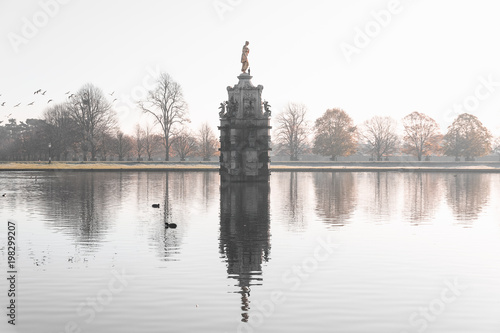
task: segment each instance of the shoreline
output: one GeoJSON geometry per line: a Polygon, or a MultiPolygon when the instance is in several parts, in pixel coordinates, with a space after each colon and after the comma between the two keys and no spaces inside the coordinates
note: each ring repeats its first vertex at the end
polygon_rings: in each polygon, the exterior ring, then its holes
{"type": "MultiPolygon", "coordinates": [[[[271,172],[473,172],[500,173],[500,162],[275,162],[270,165],[271,172]]],[[[74,171],[168,171],[180,172],[191,171],[202,171],[219,172],[219,162],[54,162],[50,164],[46,162],[0,162],[0,172],[23,171],[49,171],[53,172],[74,171]]]]}

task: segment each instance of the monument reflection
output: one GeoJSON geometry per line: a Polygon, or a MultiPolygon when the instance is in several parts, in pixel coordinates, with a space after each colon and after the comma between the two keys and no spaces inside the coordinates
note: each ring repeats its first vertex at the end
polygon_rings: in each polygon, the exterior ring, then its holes
{"type": "Polygon", "coordinates": [[[222,184],[220,190],[220,232],[219,251],[227,263],[227,271],[229,279],[234,279],[236,288],[235,293],[241,294],[242,321],[246,322],[249,318],[251,287],[262,284],[262,264],[268,261],[270,249],[270,225],[269,202],[269,185],[266,181],[257,183],[240,183],[222,184]]]}

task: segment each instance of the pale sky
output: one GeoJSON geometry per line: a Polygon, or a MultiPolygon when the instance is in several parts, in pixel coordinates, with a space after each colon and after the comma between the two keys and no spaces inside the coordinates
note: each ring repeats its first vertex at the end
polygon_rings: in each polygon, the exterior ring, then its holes
{"type": "Polygon", "coordinates": [[[307,105],[311,123],[329,108],[341,107],[359,124],[375,115],[390,116],[398,120],[413,111],[425,112],[439,123],[443,132],[459,113],[467,112],[476,116],[496,135],[500,135],[500,2],[496,0],[337,0],[135,0],[0,0],[0,105],[0,121],[10,115],[18,120],[41,117],[49,99],[59,102],[65,101],[67,91],[74,92],[89,81],[113,96],[121,127],[131,135],[136,123],[146,121],[135,103],[152,85],[153,79],[161,70],[168,73],[182,86],[194,129],[207,120],[216,131],[219,103],[227,99],[227,86],[236,84],[240,69],[241,49],[246,39],[250,42],[250,67],[254,85],[264,85],[263,98],[269,101],[275,116],[290,101],[307,105]],[[38,89],[47,90],[45,96],[32,94],[38,89]]]}

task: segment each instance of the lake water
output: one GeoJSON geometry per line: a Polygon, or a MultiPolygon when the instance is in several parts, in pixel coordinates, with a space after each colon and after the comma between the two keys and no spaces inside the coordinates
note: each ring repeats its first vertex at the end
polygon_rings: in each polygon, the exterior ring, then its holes
{"type": "MultiPolygon", "coordinates": [[[[7,276],[7,238],[8,220],[16,223],[16,332],[368,332],[373,333],[432,332],[500,332],[500,174],[476,173],[406,173],[402,172],[360,173],[343,172],[335,173],[272,173],[270,184],[220,185],[217,172],[2,172],[0,176],[0,191],[7,195],[0,198],[0,249],[3,275],[7,276]],[[165,223],[177,223],[177,229],[165,228],[165,223]]],[[[0,284],[1,303],[3,310],[0,331],[7,332],[8,280],[2,277],[0,284]]]]}

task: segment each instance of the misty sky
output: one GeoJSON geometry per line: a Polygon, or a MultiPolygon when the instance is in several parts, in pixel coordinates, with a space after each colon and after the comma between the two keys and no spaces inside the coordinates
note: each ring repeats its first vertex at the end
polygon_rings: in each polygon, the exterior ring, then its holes
{"type": "Polygon", "coordinates": [[[204,120],[217,127],[219,103],[227,98],[226,86],[236,84],[240,69],[240,53],[245,40],[250,41],[250,66],[254,85],[264,85],[263,98],[269,101],[275,115],[289,102],[302,102],[309,108],[309,119],[314,120],[329,108],[341,107],[359,124],[375,115],[391,116],[398,120],[414,110],[425,113],[437,120],[443,132],[459,113],[467,112],[476,116],[496,135],[500,135],[500,19],[500,2],[493,0],[403,0],[399,1],[313,0],[147,0],[143,1],[121,0],[22,0],[0,0],[0,105],[0,121],[10,115],[18,120],[41,117],[49,99],[59,102],[66,101],[66,91],[76,92],[83,84],[90,82],[103,89],[114,103],[122,128],[131,135],[135,123],[147,121],[134,103],[152,86],[154,77],[161,71],[167,72],[182,85],[194,129],[204,120]],[[46,95],[32,94],[38,89],[47,90],[46,95]]]}

